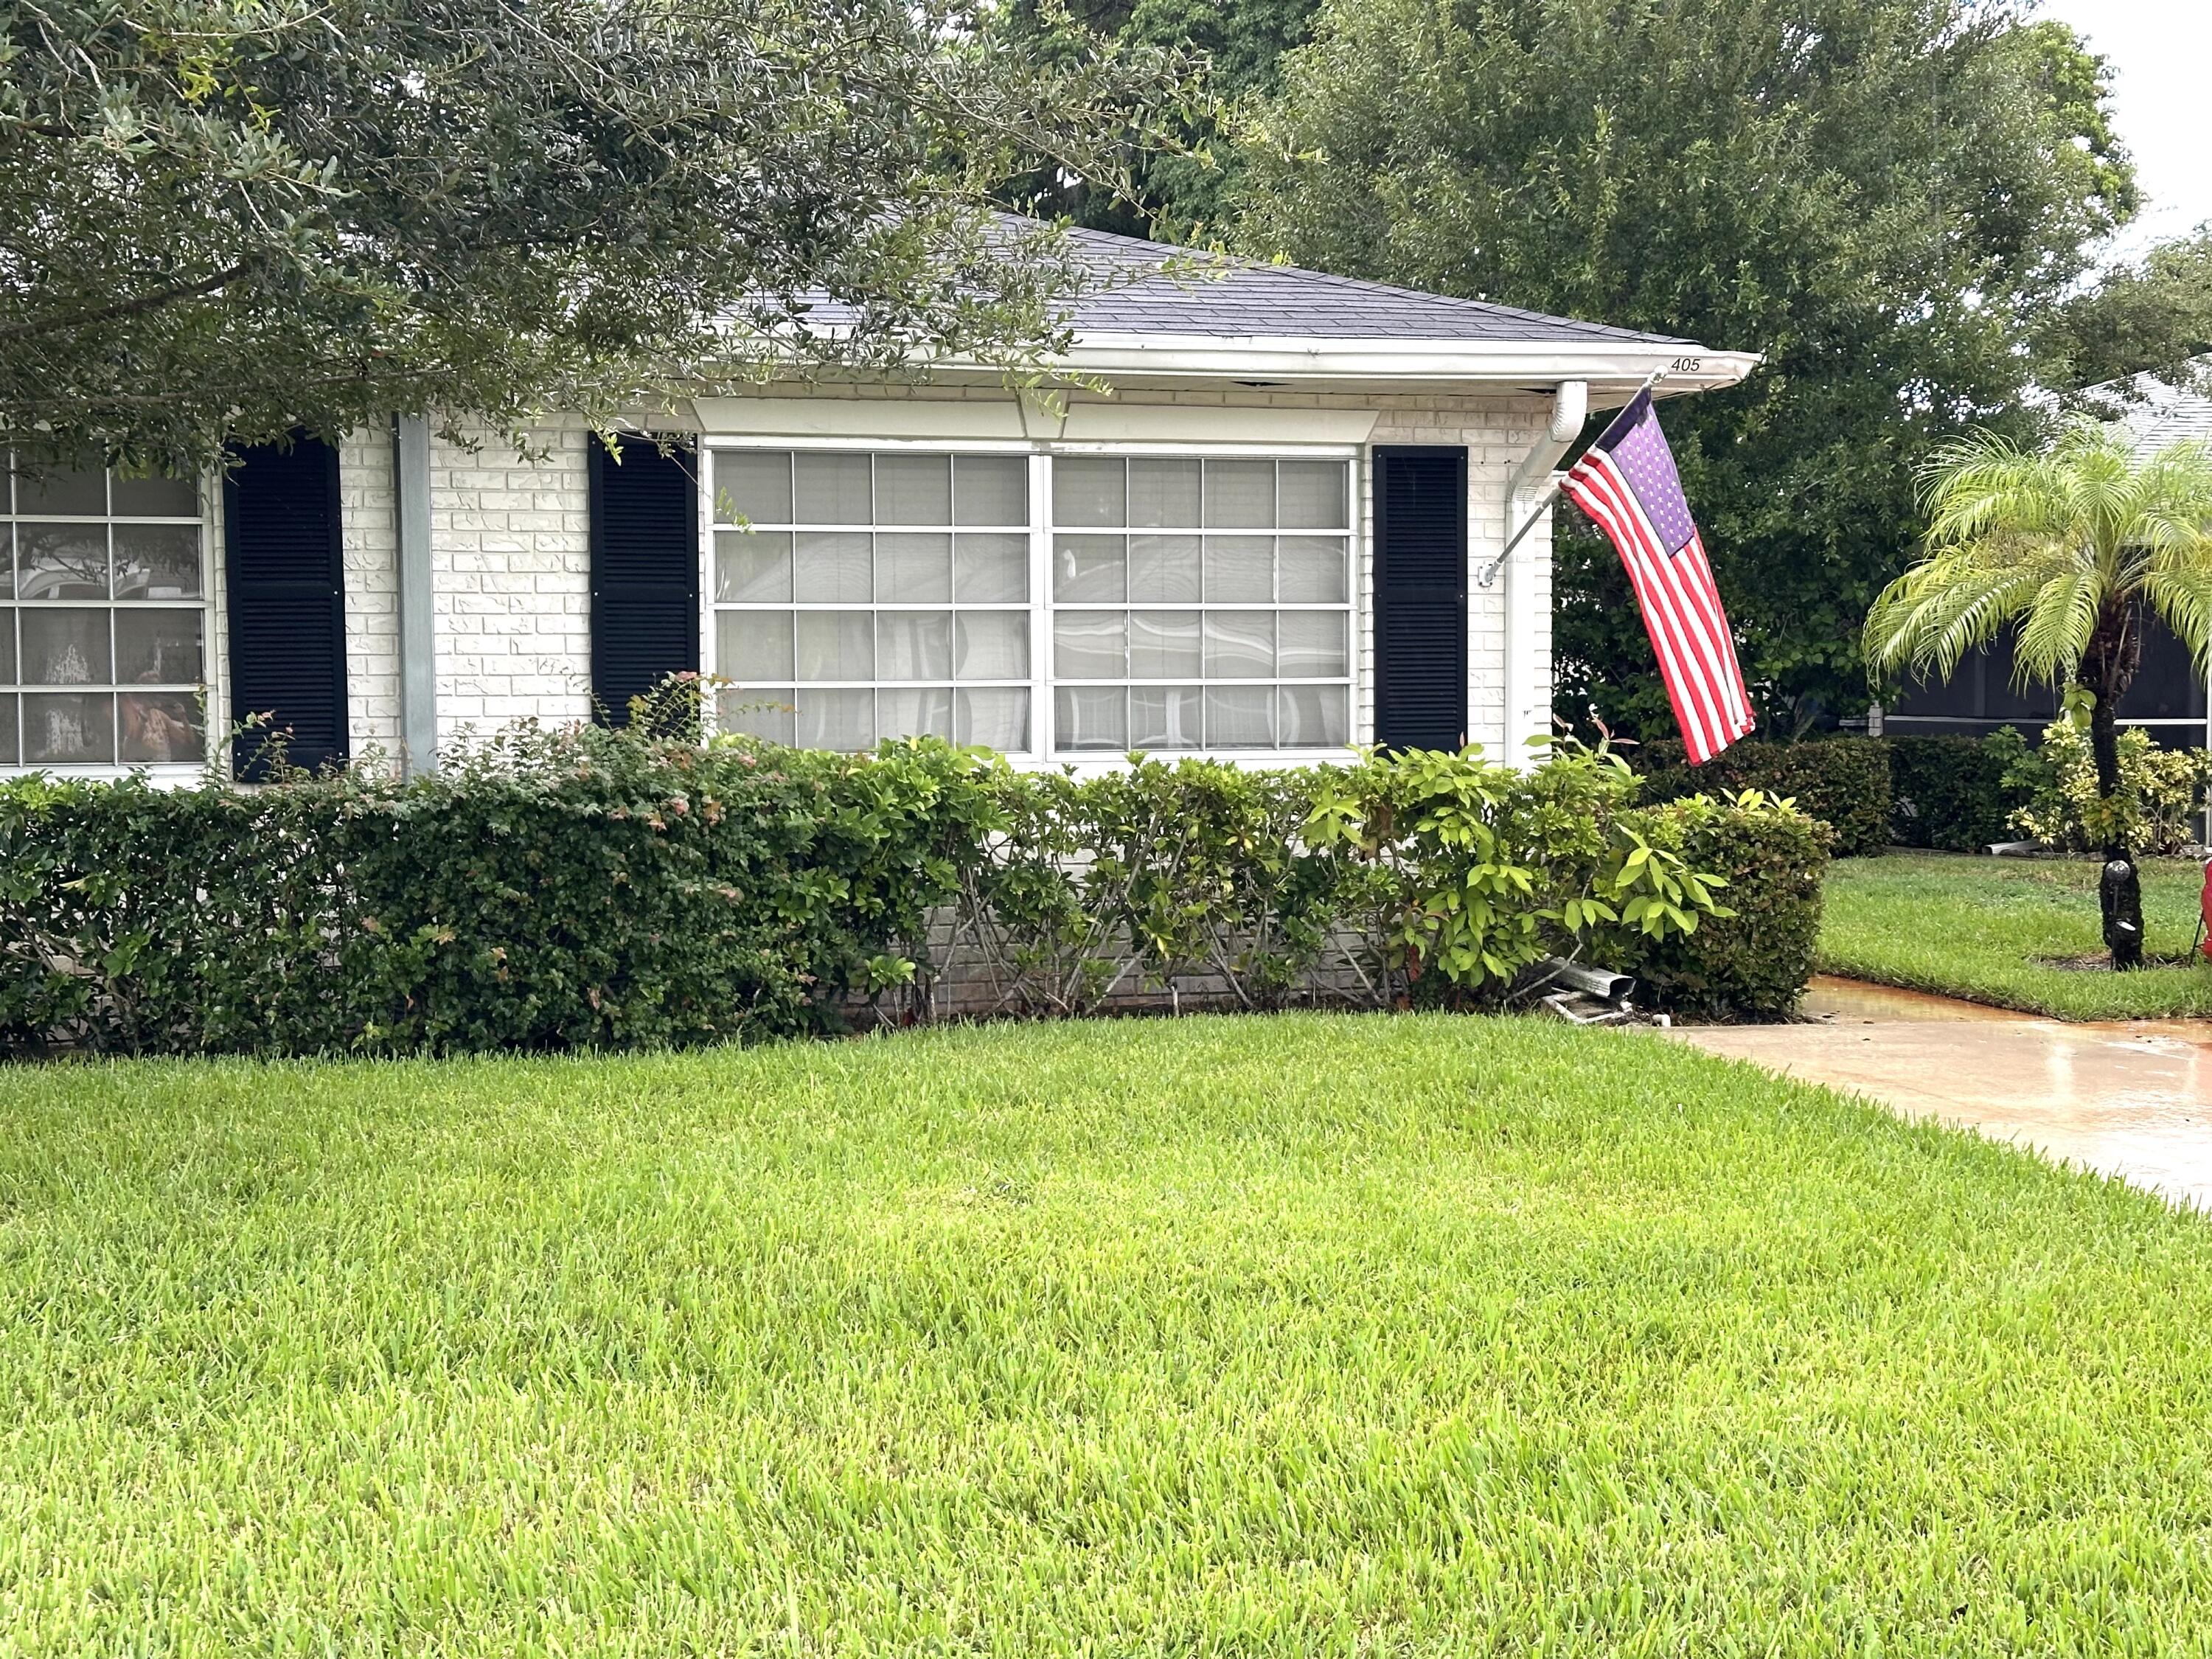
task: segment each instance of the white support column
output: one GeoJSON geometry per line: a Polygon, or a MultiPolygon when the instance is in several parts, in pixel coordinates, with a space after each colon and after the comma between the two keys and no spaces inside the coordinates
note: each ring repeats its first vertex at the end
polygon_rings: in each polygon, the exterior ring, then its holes
{"type": "Polygon", "coordinates": [[[403,774],[411,779],[435,769],[437,732],[434,615],[431,552],[430,434],[426,415],[396,416],[393,426],[393,466],[398,614],[398,646],[403,774]]]}
{"type": "MultiPolygon", "coordinates": [[[[1504,732],[1501,759],[1518,766],[1531,758],[1528,738],[1550,733],[1552,718],[1547,674],[1539,673],[1539,658],[1548,658],[1548,628],[1550,527],[1547,519],[1503,561],[1504,647],[1504,732]]],[[[1552,470],[1580,432],[1587,414],[1587,382],[1566,380],[1558,387],[1547,426],[1516,471],[1507,488],[1501,536],[1510,536],[1553,492],[1552,470]]]]}

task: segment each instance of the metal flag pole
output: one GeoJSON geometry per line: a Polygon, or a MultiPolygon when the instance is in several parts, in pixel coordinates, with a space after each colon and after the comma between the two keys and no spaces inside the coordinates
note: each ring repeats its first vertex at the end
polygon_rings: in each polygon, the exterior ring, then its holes
{"type": "MultiPolygon", "coordinates": [[[[1556,467],[1550,471],[1534,506],[1520,526],[1511,532],[1498,556],[1477,575],[1478,585],[1485,589],[1492,586],[1503,565],[1543,516],[1554,495],[1559,493],[1565,474],[1556,467]]],[[[1654,370],[1594,442],[1601,442],[1642,394],[1651,390],[1665,378],[1664,370],[1654,370]]]]}

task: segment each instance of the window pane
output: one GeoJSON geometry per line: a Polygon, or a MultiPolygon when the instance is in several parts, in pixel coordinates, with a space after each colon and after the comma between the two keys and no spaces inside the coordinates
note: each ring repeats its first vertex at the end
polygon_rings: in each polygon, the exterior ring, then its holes
{"type": "Polygon", "coordinates": [[[1200,599],[1201,540],[1195,535],[1182,536],[1133,536],[1129,538],[1128,558],[1129,599],[1138,602],[1196,602],[1200,599]]]}
{"type": "Polygon", "coordinates": [[[1139,679],[1185,679],[1197,678],[1200,672],[1200,618],[1196,611],[1141,611],[1132,613],[1130,620],[1131,677],[1139,679]]]}
{"type": "Polygon", "coordinates": [[[1054,693],[1058,744],[1060,749],[1125,751],[1128,747],[1125,690],[1120,687],[1062,687],[1054,693]]]}
{"type": "Polygon", "coordinates": [[[927,735],[952,739],[952,694],[949,686],[883,690],[878,694],[878,736],[884,738],[927,735]]]}
{"type": "Polygon", "coordinates": [[[790,744],[793,740],[793,689],[787,686],[773,688],[742,687],[724,690],[718,702],[717,720],[720,732],[751,735],[769,741],[790,744]]]}
{"type": "Polygon", "coordinates": [[[1340,611],[1291,611],[1278,614],[1279,674],[1285,679],[1340,678],[1348,673],[1345,614],[1340,611]]]}
{"type": "Polygon", "coordinates": [[[33,696],[24,697],[24,759],[27,764],[112,763],[115,759],[113,724],[114,700],[111,693],[33,696]]]}
{"type": "Polygon", "coordinates": [[[0,696],[0,765],[15,765],[21,763],[18,745],[18,698],[11,693],[0,696]]]}
{"type": "Polygon", "coordinates": [[[104,525],[24,524],[16,525],[19,593],[27,599],[106,598],[109,594],[107,529],[104,525]]]}
{"type": "Polygon", "coordinates": [[[1279,692],[1281,746],[1287,748],[1337,748],[1350,743],[1347,709],[1347,688],[1341,686],[1284,687],[1279,692]]]}
{"type": "Polygon", "coordinates": [[[0,609],[0,684],[12,684],[17,680],[16,666],[15,614],[12,610],[0,609]]]}
{"type": "Polygon", "coordinates": [[[961,679],[1025,678],[1030,675],[1029,614],[1019,611],[960,612],[956,620],[955,677],[961,679]]]}
{"type": "Polygon", "coordinates": [[[15,559],[13,552],[15,543],[15,526],[8,524],[0,524],[0,598],[12,598],[15,592],[15,559]]]}
{"type": "Polygon", "coordinates": [[[1120,679],[1127,677],[1127,613],[1117,611],[1060,611],[1054,616],[1055,645],[1054,671],[1056,678],[1081,680],[1120,679]]]}
{"type": "Polygon", "coordinates": [[[123,609],[115,614],[116,679],[121,683],[148,684],[197,684],[203,679],[202,613],[199,610],[123,609]]]}
{"type": "Polygon", "coordinates": [[[878,678],[887,681],[942,680],[952,677],[951,615],[945,611],[886,611],[878,615],[878,678]]]}
{"type": "Polygon", "coordinates": [[[120,759],[131,763],[193,763],[205,759],[206,748],[204,720],[197,698],[181,694],[141,693],[123,695],[119,699],[120,759]]]}
{"type": "Polygon", "coordinates": [[[717,614],[716,668],[720,676],[738,682],[783,681],[793,677],[793,613],[783,611],[724,611],[717,614]]]}
{"type": "Polygon", "coordinates": [[[1205,693],[1205,722],[1206,746],[1214,748],[1274,747],[1273,713],[1276,691],[1271,687],[1208,687],[1205,693]]]}
{"type": "Polygon", "coordinates": [[[872,748],[876,741],[874,691],[867,690],[811,690],[801,686],[796,692],[795,736],[799,746],[853,752],[872,748]]]}
{"type": "Polygon", "coordinates": [[[1204,629],[1205,674],[1209,678],[1270,678],[1274,674],[1273,613],[1266,611],[1210,611],[1206,614],[1204,629]]]}
{"type": "Polygon", "coordinates": [[[1274,525],[1274,463],[1263,460],[1207,461],[1205,465],[1205,523],[1207,527],[1273,528],[1274,525]]]}
{"type": "Polygon", "coordinates": [[[1285,460],[1279,464],[1280,522],[1285,528],[1319,528],[1342,529],[1348,526],[1346,486],[1346,469],[1341,462],[1285,460]]]}
{"type": "Polygon", "coordinates": [[[1132,459],[1128,465],[1128,522],[1132,526],[1192,528],[1200,526],[1200,463],[1194,459],[1132,459]]]}
{"type": "Polygon", "coordinates": [[[24,683],[52,685],[76,685],[112,683],[108,611],[84,609],[24,610],[20,614],[24,683]]]}
{"type": "Polygon", "coordinates": [[[865,532],[800,532],[793,538],[793,595],[801,601],[835,603],[867,603],[872,597],[872,537],[865,532]]]}
{"type": "Polygon", "coordinates": [[[878,534],[875,542],[875,598],[881,602],[946,601],[951,598],[951,540],[948,534],[878,534]]]}
{"type": "Polygon", "coordinates": [[[1126,550],[1123,538],[1097,536],[1063,536],[1056,539],[1054,559],[1054,599],[1060,603],[1102,601],[1120,602],[1126,598],[1126,550]]]}
{"type": "Polygon", "coordinates": [[[873,616],[866,612],[798,612],[796,634],[797,678],[802,681],[867,681],[874,679],[873,616]]]}
{"type": "Polygon", "coordinates": [[[112,511],[118,516],[197,517],[199,510],[197,486],[190,480],[158,477],[131,478],[117,476],[111,480],[112,511]]]}
{"type": "Polygon", "coordinates": [[[68,515],[104,515],[107,510],[105,471],[98,468],[51,470],[36,477],[20,472],[15,480],[15,512],[25,514],[45,513],[68,515]]]}
{"type": "Polygon", "coordinates": [[[1029,541],[1024,536],[963,534],[955,539],[955,593],[961,603],[1022,602],[1029,599],[1029,541]]]}
{"type": "Polygon", "coordinates": [[[872,520],[872,471],[869,455],[832,453],[799,453],[794,456],[795,489],[794,522],[811,524],[869,524],[872,520]]]}
{"type": "Polygon", "coordinates": [[[118,599],[168,599],[198,598],[202,591],[199,532],[198,526],[118,524],[113,527],[115,594],[118,599]]]}
{"type": "Polygon", "coordinates": [[[723,531],[716,532],[716,599],[725,601],[786,601],[793,598],[791,532],[723,531]]]}
{"type": "Polygon", "coordinates": [[[1117,458],[1064,457],[1053,461],[1054,494],[1054,523],[1060,527],[1120,526],[1125,523],[1124,462],[1117,458]]]}
{"type": "Polygon", "coordinates": [[[793,522],[792,456],[787,452],[716,451],[712,471],[715,520],[725,523],[786,524],[793,522]]]}
{"type": "Polygon", "coordinates": [[[960,456],[954,459],[955,523],[963,526],[1024,526],[1029,523],[1027,459],[1022,457],[960,456]]]}
{"type": "Polygon", "coordinates": [[[1283,537],[1279,543],[1280,569],[1280,599],[1285,603],[1345,603],[1348,599],[1346,545],[1341,538],[1283,537]]]}
{"type": "Polygon", "coordinates": [[[1130,746],[1149,750],[1185,750],[1202,747],[1201,691],[1197,686],[1133,686],[1130,694],[1130,746]]]}
{"type": "Polygon", "coordinates": [[[1205,540],[1205,600],[1211,605],[1226,602],[1268,603],[1274,601],[1273,538],[1261,537],[1208,537],[1205,540]]]}
{"type": "Polygon", "coordinates": [[[951,522],[950,459],[943,454],[880,454],[875,457],[875,522],[879,525],[948,525],[951,522]]]}
{"type": "Polygon", "coordinates": [[[984,688],[959,690],[956,695],[956,740],[963,744],[988,747],[1002,751],[1025,751],[1030,748],[1029,721],[1030,693],[1026,688],[984,688]]]}

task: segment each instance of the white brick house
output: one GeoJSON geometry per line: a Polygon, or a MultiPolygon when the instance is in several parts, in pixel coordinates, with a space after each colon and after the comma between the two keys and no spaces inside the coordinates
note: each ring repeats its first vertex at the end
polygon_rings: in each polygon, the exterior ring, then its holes
{"type": "Polygon", "coordinates": [[[281,455],[258,451],[219,489],[80,476],[19,486],[4,503],[14,552],[0,678],[0,767],[185,774],[247,711],[268,711],[306,759],[378,751],[421,765],[438,743],[514,720],[583,720],[666,671],[694,667],[729,679],[726,722],[829,747],[929,730],[1039,762],[1108,762],[1132,748],[1282,761],[1340,755],[1346,743],[1480,744],[1506,756],[1548,724],[1551,690],[1548,527],[1540,528],[1487,584],[1481,574],[1590,411],[1617,406],[1656,371],[1664,397],[1733,384],[1757,360],[1678,340],[1273,266],[1237,266],[1215,281],[1145,274],[1171,250],[1080,232],[1085,252],[1124,279],[1079,301],[1066,388],[1018,397],[989,372],[945,364],[902,383],[821,380],[688,404],[676,460],[637,444],[609,465],[580,420],[548,422],[529,460],[489,432],[473,447],[447,443],[420,416],[281,455]]]}

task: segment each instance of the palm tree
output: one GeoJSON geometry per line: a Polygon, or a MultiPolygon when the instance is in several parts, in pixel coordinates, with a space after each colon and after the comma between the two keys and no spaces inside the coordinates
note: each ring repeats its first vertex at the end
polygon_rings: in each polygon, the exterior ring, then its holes
{"type": "Polygon", "coordinates": [[[2201,673],[2212,656],[2212,449],[2191,441],[2139,456],[2124,432],[2086,420],[2069,425],[2048,449],[2032,452],[1988,433],[1960,441],[1937,453],[1922,475],[1929,526],[1927,555],[1881,592],[1866,621],[1865,653],[1874,672],[1949,675],[1965,654],[2017,625],[2013,667],[2017,682],[2075,687],[2069,705],[2087,705],[2103,822],[2091,829],[2105,845],[2104,927],[2115,969],[2140,965],[2142,942],[2139,886],[2122,813],[2113,809],[2120,785],[2116,709],[2140,665],[2145,616],[2154,611],[2194,653],[2201,673]]]}

